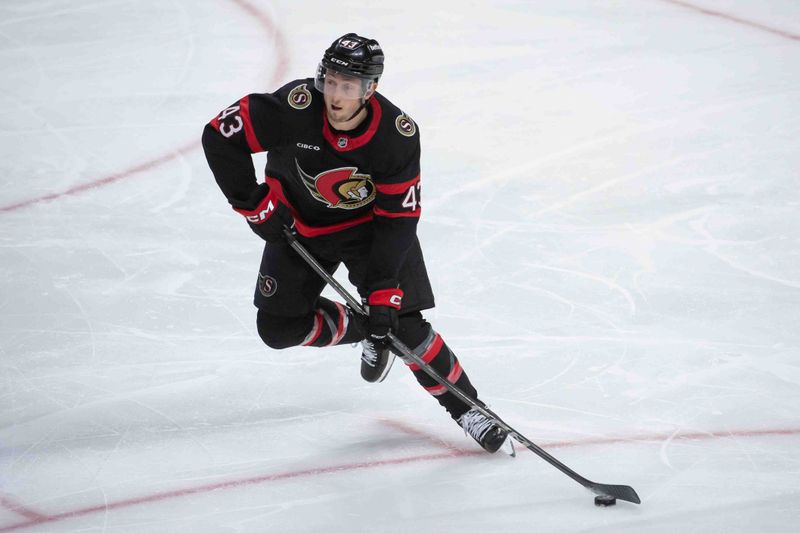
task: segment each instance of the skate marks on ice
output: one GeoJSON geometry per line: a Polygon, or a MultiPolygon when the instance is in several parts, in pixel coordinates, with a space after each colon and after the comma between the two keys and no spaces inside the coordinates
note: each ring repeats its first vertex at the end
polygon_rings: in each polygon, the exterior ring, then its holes
{"type": "Polygon", "coordinates": [[[800,41],[800,34],[791,32],[778,28],[764,24],[728,13],[707,8],[697,4],[680,0],[661,0],[661,1],[688,9],[704,15],[715,17],[779,36],[794,41],[800,41]]]}
{"type": "MultiPolygon", "coordinates": [[[[707,137],[687,148],[675,143],[670,130],[680,129],[685,123],[702,129],[737,110],[737,106],[756,114],[774,97],[788,103],[781,112],[791,117],[796,107],[774,86],[756,91],[745,83],[735,95],[721,94],[722,100],[699,102],[688,92],[680,105],[658,101],[657,94],[641,92],[641,103],[649,111],[662,117],[647,116],[638,124],[622,121],[596,131],[588,129],[543,153],[538,151],[529,165],[513,166],[519,155],[507,158],[511,165],[499,181],[489,172],[478,172],[478,181],[451,180],[441,187],[455,192],[450,197],[429,194],[429,223],[449,216],[457,228],[469,227],[477,216],[483,229],[476,231],[472,244],[461,242],[452,257],[463,258],[458,267],[479,263],[473,274],[490,288],[496,283],[505,290],[502,300],[484,302],[489,309],[460,308],[464,318],[477,317],[492,335],[478,336],[479,328],[467,328],[451,337],[465,348],[490,399],[514,425],[523,420],[524,430],[546,449],[559,449],[578,470],[592,476],[600,468],[603,478],[627,478],[627,472],[637,472],[637,479],[627,479],[641,490],[647,506],[640,517],[671,525],[681,514],[727,515],[735,510],[730,507],[753,507],[755,512],[779,515],[792,508],[790,501],[761,505],[775,486],[767,473],[770,462],[790,471],[796,463],[796,433],[778,401],[796,398],[790,389],[800,383],[790,356],[795,349],[791,335],[760,329],[775,321],[782,326],[780,303],[790,300],[799,282],[793,271],[757,259],[776,257],[775,245],[791,243],[756,235],[746,227],[727,224],[747,211],[730,210],[731,201],[750,196],[754,204],[771,205],[747,187],[751,181],[770,182],[770,171],[752,172],[745,168],[744,179],[738,179],[737,164],[725,163],[725,145],[707,137]],[[682,264],[688,274],[708,270],[713,276],[720,276],[717,260],[738,273],[723,272],[729,288],[738,297],[747,287],[758,286],[754,299],[772,300],[776,308],[772,315],[749,307],[731,311],[752,315],[753,327],[737,322],[726,332],[700,321],[697,330],[674,328],[682,304],[723,312],[718,305],[709,306],[704,292],[693,297],[694,286],[676,273],[663,283],[664,294],[682,291],[687,301],[663,306],[665,296],[652,291],[654,274],[664,275],[664,262],[682,264]],[[664,143],[670,149],[635,161],[635,164],[592,174],[590,180],[568,181],[570,175],[585,170],[570,161],[598,161],[598,154],[623,146],[636,150],[664,143]],[[722,486],[757,480],[754,494],[738,495],[732,490],[706,507],[680,505],[687,493],[704,495],[722,486]],[[626,210],[625,202],[620,201],[619,190],[630,190],[654,216],[632,221],[607,216],[596,208],[606,203],[610,210],[626,210]],[[530,301],[548,301],[521,327],[502,329],[513,313],[501,314],[509,301],[530,307],[530,301]],[[662,197],[653,199],[642,185],[658,182],[675,193],[687,193],[666,210],[658,209],[662,197]],[[464,216],[459,204],[455,214],[440,210],[475,192],[484,202],[464,216]],[[677,247],[705,252],[715,260],[700,265],[686,260],[692,256],[662,254],[677,247]],[[516,203],[499,204],[517,215],[505,219],[496,202],[502,197],[525,199],[523,208],[516,203]],[[638,461],[622,462],[626,453],[645,449],[638,461]],[[505,280],[491,280],[491,275],[502,269],[505,280]],[[781,349],[786,355],[782,362],[771,353],[781,349]],[[567,434],[566,423],[584,434],[567,434]],[[632,327],[655,323],[674,327],[632,327]],[[670,159],[688,153],[697,159],[670,159]],[[716,461],[710,451],[725,449],[716,461]],[[672,476],[659,471],[660,465],[676,474],[672,476]],[[657,506],[672,497],[673,506],[657,506]],[[544,254],[534,243],[545,242],[544,254]],[[606,264],[591,263],[598,255],[606,264]],[[662,301],[658,314],[651,307],[662,301]],[[719,469],[701,468],[711,462],[719,469]],[[639,435],[630,434],[630,428],[638,428],[639,435]]],[[[110,292],[119,278],[99,274],[94,258],[103,255],[123,273],[124,294],[102,293],[127,304],[136,289],[153,306],[152,284],[143,288],[127,283],[136,277],[155,273],[161,256],[156,254],[151,267],[119,263],[118,247],[105,250],[105,240],[91,242],[95,249],[87,260],[94,274],[77,285],[67,277],[75,274],[53,271],[73,322],[66,322],[64,314],[48,316],[35,331],[17,317],[22,326],[15,336],[13,351],[3,347],[3,357],[22,355],[6,367],[8,377],[27,393],[15,396],[11,418],[26,424],[47,407],[47,416],[39,419],[39,432],[29,432],[27,463],[47,461],[47,454],[37,455],[51,446],[75,466],[85,461],[91,470],[119,470],[124,480],[128,468],[134,479],[120,489],[118,481],[107,478],[86,479],[84,484],[68,490],[84,490],[81,499],[59,491],[51,469],[17,469],[18,480],[30,483],[16,492],[12,484],[1,487],[9,494],[0,504],[5,509],[0,527],[23,529],[37,522],[54,529],[57,522],[67,529],[74,525],[67,519],[84,517],[109,530],[126,527],[119,521],[123,510],[144,511],[122,519],[135,528],[135,520],[165,528],[192,513],[214,512],[188,507],[185,502],[203,496],[228,507],[225,495],[246,489],[257,494],[245,504],[234,503],[229,519],[223,526],[245,524],[248,506],[258,506],[258,487],[276,486],[277,498],[262,517],[294,507],[299,502],[320,503],[347,492],[347,487],[370,482],[370,474],[390,480],[391,474],[401,470],[409,479],[432,466],[445,480],[418,476],[449,487],[469,484],[468,474],[506,478],[503,485],[524,497],[526,523],[546,519],[547,515],[576,511],[576,501],[583,501],[580,489],[567,484],[562,488],[555,479],[559,474],[530,454],[521,454],[511,464],[504,458],[487,457],[456,429],[439,427],[451,422],[432,417],[430,426],[416,427],[425,416],[407,416],[383,436],[368,435],[359,447],[364,456],[357,458],[347,455],[347,441],[331,453],[319,445],[312,460],[254,461],[208,472],[205,462],[214,450],[221,461],[237,461],[241,450],[226,434],[236,430],[236,423],[258,422],[263,406],[286,393],[295,402],[297,390],[281,391],[264,385],[235,405],[228,403],[221,410],[229,413],[204,414],[199,419],[182,419],[180,410],[191,411],[191,402],[180,404],[180,409],[158,402],[182,396],[164,394],[176,371],[186,370],[181,379],[205,393],[213,383],[201,367],[186,369],[187,361],[176,357],[174,369],[149,356],[153,352],[173,351],[183,345],[188,357],[246,358],[255,363],[290,369],[291,365],[307,365],[310,369],[316,362],[294,354],[266,362],[255,341],[249,344],[242,339],[253,331],[245,312],[231,311],[238,301],[210,288],[241,256],[214,258],[218,272],[195,280],[197,307],[176,307],[175,317],[193,315],[200,307],[228,303],[228,316],[199,325],[208,329],[219,324],[217,344],[204,351],[209,339],[188,320],[173,321],[174,332],[151,328],[147,323],[133,324],[126,317],[108,318],[106,306],[84,305],[97,293],[88,290],[90,283],[110,292]],[[180,443],[198,456],[188,457],[179,472],[161,478],[138,477],[133,462],[158,455],[137,456],[140,451],[131,435],[152,431],[150,445],[157,447],[159,439],[200,429],[203,424],[221,431],[203,439],[199,432],[180,443]],[[110,412],[130,403],[142,424],[137,427],[124,418],[121,425],[107,424],[116,433],[98,434],[93,442],[86,431],[81,444],[97,453],[94,459],[50,432],[66,409],[73,415],[86,414],[86,428],[99,421],[99,426],[110,420],[98,415],[107,407],[110,412]],[[151,376],[140,375],[141,390],[126,396],[107,383],[114,368],[122,374],[131,374],[130,358],[148,354],[142,367],[150,365],[151,376]],[[40,340],[45,335],[74,335],[74,350],[64,352],[66,368],[41,369],[35,366],[51,347],[40,340]],[[80,357],[83,350],[98,367],[78,376],[71,357],[80,357]],[[551,492],[557,510],[537,506],[535,500],[551,492]],[[516,478],[506,472],[512,468],[526,474],[516,478]],[[224,333],[232,328],[240,331],[226,340],[224,333]],[[315,487],[324,486],[322,496],[313,495],[315,487]]],[[[633,73],[639,65],[626,63],[637,48],[628,48],[610,65],[601,56],[594,70],[567,63],[570,56],[562,54],[564,77],[552,80],[552,87],[633,73]]],[[[108,182],[120,184],[124,177],[163,170],[168,161],[144,168],[148,163],[113,162],[118,172],[98,167],[92,174],[116,179],[108,182]]],[[[755,56],[768,49],[745,41],[752,32],[733,27],[739,44],[726,42],[698,43],[712,51],[715,47],[742,50],[755,56]]],[[[488,500],[480,511],[506,527],[509,503],[502,500],[488,500]]],[[[419,488],[421,497],[412,503],[425,506],[429,502],[423,484],[410,479],[396,486],[398,499],[419,488]]],[[[316,429],[307,419],[308,431],[291,431],[290,439],[301,442],[300,452],[313,452],[314,439],[305,435],[316,429]]],[[[789,210],[779,213],[762,227],[784,231],[796,218],[789,210]]],[[[182,165],[195,165],[190,144],[164,151],[166,157],[184,148],[190,151],[172,159],[182,165]]],[[[773,122],[772,129],[756,128],[756,134],[773,140],[785,133],[782,122],[773,122]]],[[[780,153],[742,150],[743,156],[763,164],[767,156],[779,159],[780,153]]],[[[16,252],[32,258],[25,263],[33,269],[38,255],[29,255],[31,242],[12,243],[16,252]]],[[[68,211],[76,202],[62,201],[63,214],[57,227],[62,229],[78,214],[68,211]]],[[[32,218],[45,214],[42,208],[14,211],[21,215],[6,218],[16,223],[32,212],[32,218]]],[[[458,296],[480,295],[479,285],[460,284],[458,296]]],[[[253,432],[271,456],[276,450],[268,441],[269,431],[253,432]]],[[[97,201],[116,201],[116,186],[103,189],[97,201]]],[[[174,287],[156,286],[156,306],[163,301],[158,296],[175,294],[174,287]]],[[[447,330],[459,328],[453,312],[440,321],[447,330]]],[[[706,283],[719,292],[727,287],[703,278],[697,286],[699,292],[706,283]]],[[[452,295],[439,296],[444,309],[454,309],[452,295]]],[[[358,404],[343,406],[337,416],[358,411],[358,404]]],[[[63,246],[63,238],[40,242],[39,246],[63,246]]],[[[529,76],[527,87],[541,87],[538,74],[529,76]]],[[[71,191],[75,183],[49,185],[59,191],[71,191]]],[[[439,262],[431,263],[443,279],[448,273],[439,262]]],[[[192,285],[192,278],[169,277],[182,285],[192,285]]],[[[232,393],[241,389],[241,380],[230,379],[232,393]]],[[[549,42],[522,43],[545,50],[549,42]]],[[[430,171],[430,187],[443,177],[430,171]]],[[[391,509],[388,514],[397,520],[408,516],[391,509]]],[[[579,16],[578,3],[564,8],[579,16]]],[[[212,401],[197,406],[198,409],[215,409],[212,401]]],[[[80,476],[80,469],[67,471],[67,476],[80,476]]],[[[792,482],[780,484],[776,491],[792,487],[792,482]]],[[[209,179],[206,169],[191,169],[209,179]]],[[[82,257],[86,250],[81,244],[75,257],[82,257]]],[[[746,131],[724,124],[728,132],[746,131]]],[[[189,389],[181,395],[203,397],[189,389]]],[[[652,27],[671,20],[650,20],[652,27]]],[[[73,198],[91,187],[68,193],[73,198]]],[[[162,209],[166,204],[163,195],[156,199],[162,209]]],[[[282,417],[299,416],[290,408],[282,417]]],[[[546,115],[543,129],[554,125],[546,115]]],[[[153,204],[141,201],[145,213],[153,204]]],[[[380,511],[367,519],[381,520],[380,511]]],[[[138,212],[139,203],[126,204],[138,212]]],[[[19,198],[3,199],[2,206],[19,198]]],[[[280,3],[271,11],[280,15],[280,3]]],[[[69,141],[64,134],[55,143],[69,141]]],[[[266,3],[251,3],[267,10],[266,3]]],[[[757,218],[765,213],[750,211],[757,218]]],[[[429,157],[437,151],[426,148],[429,157]]]]}
{"type": "MultiPolygon", "coordinates": [[[[122,170],[66,187],[59,191],[54,191],[8,203],[5,198],[0,206],[0,214],[14,212],[40,203],[61,199],[91,191],[141,175],[187,157],[198,155],[200,146],[199,133],[194,138],[172,148],[159,155],[142,157],[142,161],[122,170]]],[[[283,82],[289,69],[290,55],[286,37],[267,10],[249,0],[219,0],[229,4],[236,17],[246,19],[248,23],[260,27],[265,42],[272,47],[273,57],[267,63],[267,73],[259,73],[260,77],[267,80],[266,86],[276,86],[283,82]]],[[[27,16],[20,16],[4,20],[1,26],[11,26],[17,23],[41,19],[56,19],[80,12],[97,10],[99,6],[91,5],[51,11],[27,16]]],[[[74,128],[61,128],[48,122],[45,116],[41,116],[32,108],[18,102],[14,104],[27,114],[32,114],[45,124],[44,133],[58,138],[72,152],[78,153],[68,135],[74,132],[74,128]]],[[[52,83],[41,61],[34,55],[25,59],[37,68],[41,84],[52,83]]],[[[189,50],[180,69],[184,72],[177,77],[184,80],[189,64],[196,52],[194,43],[190,42],[189,50]]],[[[155,110],[163,106],[167,100],[180,96],[182,89],[173,89],[172,93],[163,93],[161,102],[153,103],[155,110]]],[[[182,25],[186,26],[189,15],[185,6],[179,2],[172,5],[181,12],[182,25]]],[[[196,38],[185,26],[185,38],[192,41],[196,38]]],[[[112,128],[109,123],[86,128],[112,128]]],[[[15,43],[23,50],[22,43],[15,43]]],[[[127,127],[123,124],[112,127],[127,127]]]]}
{"type": "MultiPolygon", "coordinates": [[[[539,460],[528,453],[513,459],[501,454],[489,455],[484,451],[471,446],[460,446],[449,442],[451,437],[445,439],[400,419],[379,419],[377,423],[393,432],[405,435],[408,440],[439,451],[382,459],[368,460],[224,479],[214,482],[159,492],[154,492],[124,499],[105,501],[100,504],[54,513],[47,513],[22,504],[10,496],[0,493],[0,507],[26,520],[16,522],[9,516],[4,517],[6,524],[0,524],[0,533],[21,530],[32,527],[132,507],[158,503],[171,500],[273,483],[289,482],[296,479],[321,477],[340,474],[346,475],[355,471],[388,468],[417,463],[435,462],[463,458],[471,458],[481,462],[506,461],[521,461],[513,464],[516,469],[531,469],[531,486],[540,484],[535,475],[540,466],[534,462],[539,460]]],[[[675,432],[668,434],[638,434],[618,437],[606,436],[561,440],[553,440],[541,443],[541,448],[553,450],[613,445],[615,447],[653,443],[663,446],[676,442],[731,441],[735,442],[739,439],[776,438],[797,438],[800,434],[800,427],[774,429],[686,432],[675,432]]],[[[581,489],[564,490],[561,497],[580,501],[582,493],[581,489]]]]}

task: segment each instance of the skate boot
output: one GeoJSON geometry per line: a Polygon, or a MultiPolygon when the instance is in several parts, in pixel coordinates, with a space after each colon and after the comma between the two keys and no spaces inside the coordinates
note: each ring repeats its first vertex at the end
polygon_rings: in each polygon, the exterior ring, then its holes
{"type": "Polygon", "coordinates": [[[387,375],[395,358],[395,354],[387,347],[382,345],[377,345],[367,338],[361,341],[362,346],[361,365],[361,375],[364,380],[371,383],[375,383],[383,381],[387,375]]]}
{"type": "Polygon", "coordinates": [[[458,420],[459,425],[487,451],[494,454],[503,444],[507,437],[507,432],[495,424],[488,418],[477,410],[476,408],[472,408],[461,416],[458,420]]]}

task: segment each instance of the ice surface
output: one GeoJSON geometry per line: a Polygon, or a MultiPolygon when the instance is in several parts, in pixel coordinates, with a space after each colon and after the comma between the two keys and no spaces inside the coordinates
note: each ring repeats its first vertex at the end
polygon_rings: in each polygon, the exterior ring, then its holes
{"type": "Polygon", "coordinates": [[[76,2],[7,0],[0,5],[0,303],[0,531],[338,531],[796,531],[800,510],[800,6],[791,0],[456,2],[271,2],[248,0],[76,2]],[[418,121],[423,138],[424,210],[420,233],[439,306],[427,315],[461,359],[485,401],[524,434],[592,481],[633,485],[644,502],[597,509],[591,494],[526,450],[512,458],[483,455],[399,364],[380,386],[361,381],[356,348],[267,350],[256,335],[251,300],[261,245],[226,204],[204,160],[198,137],[206,120],[238,98],[313,73],[323,48],[347,30],[374,35],[388,54],[381,91],[418,121]]]}

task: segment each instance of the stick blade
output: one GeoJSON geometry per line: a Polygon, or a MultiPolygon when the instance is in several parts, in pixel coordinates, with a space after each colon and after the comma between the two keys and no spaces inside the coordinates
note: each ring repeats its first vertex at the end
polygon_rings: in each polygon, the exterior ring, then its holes
{"type": "Polygon", "coordinates": [[[624,485],[613,485],[594,483],[588,487],[593,493],[600,495],[606,495],[611,496],[617,499],[626,501],[637,504],[642,503],[636,491],[632,487],[624,485]]]}

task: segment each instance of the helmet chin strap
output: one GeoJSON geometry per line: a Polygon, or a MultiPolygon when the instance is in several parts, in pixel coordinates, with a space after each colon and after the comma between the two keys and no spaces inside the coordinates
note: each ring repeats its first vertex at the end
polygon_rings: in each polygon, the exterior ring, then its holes
{"type": "Polygon", "coordinates": [[[346,122],[351,120],[355,117],[364,109],[366,108],[367,103],[367,99],[363,97],[361,99],[361,104],[349,118],[344,121],[346,122]]]}
{"type": "MultiPolygon", "coordinates": [[[[372,96],[370,93],[369,97],[365,96],[361,97],[361,104],[355,111],[346,121],[352,120],[355,117],[364,109],[365,109],[368,101],[372,96]]],[[[365,95],[374,84],[375,82],[364,83],[365,95]]]]}

